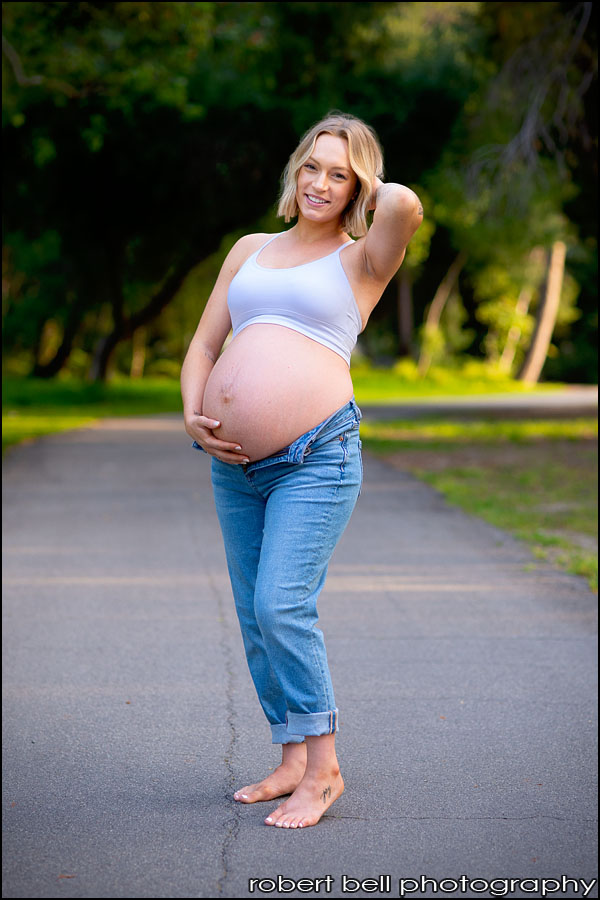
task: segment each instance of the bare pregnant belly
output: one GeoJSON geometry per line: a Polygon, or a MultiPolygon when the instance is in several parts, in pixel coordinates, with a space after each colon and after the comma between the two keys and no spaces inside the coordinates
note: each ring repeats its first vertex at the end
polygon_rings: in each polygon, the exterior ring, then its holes
{"type": "Polygon", "coordinates": [[[339,355],[302,334],[279,325],[255,324],[244,328],[229,345],[217,361],[206,384],[203,402],[203,414],[219,421],[221,425],[214,430],[215,436],[227,441],[237,441],[251,461],[264,458],[285,447],[321,422],[351,399],[353,391],[348,365],[339,355]]]}

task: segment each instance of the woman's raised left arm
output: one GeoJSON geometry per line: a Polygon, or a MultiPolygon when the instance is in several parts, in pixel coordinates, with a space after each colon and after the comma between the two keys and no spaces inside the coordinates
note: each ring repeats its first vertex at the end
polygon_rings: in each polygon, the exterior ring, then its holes
{"type": "Polygon", "coordinates": [[[365,274],[386,285],[401,265],[409,242],[423,220],[423,209],[419,198],[410,188],[394,183],[383,183],[377,177],[374,181],[374,187],[371,207],[374,211],[373,222],[366,236],[363,247],[365,274]]]}

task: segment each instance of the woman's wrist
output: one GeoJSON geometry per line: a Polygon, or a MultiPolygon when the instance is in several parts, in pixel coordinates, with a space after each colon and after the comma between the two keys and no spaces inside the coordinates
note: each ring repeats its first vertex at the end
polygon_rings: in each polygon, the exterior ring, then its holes
{"type": "Polygon", "coordinates": [[[422,216],[422,211],[420,201],[417,195],[409,187],[395,183],[384,183],[377,179],[378,184],[377,189],[373,195],[374,206],[370,207],[374,210],[400,211],[404,213],[414,210],[419,212],[422,216]]]}
{"type": "Polygon", "coordinates": [[[184,422],[186,425],[192,421],[197,417],[202,415],[201,408],[202,407],[194,405],[189,407],[184,406],[183,414],[184,422]]]}
{"type": "Polygon", "coordinates": [[[385,186],[383,182],[377,177],[374,177],[372,185],[372,192],[368,209],[370,211],[374,211],[376,208],[380,189],[385,186]]]}

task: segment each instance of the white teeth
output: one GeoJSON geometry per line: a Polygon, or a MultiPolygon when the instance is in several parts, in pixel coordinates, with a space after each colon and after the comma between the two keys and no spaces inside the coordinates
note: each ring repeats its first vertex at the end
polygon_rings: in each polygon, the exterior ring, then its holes
{"type": "Polygon", "coordinates": [[[313,196],[314,195],[307,195],[308,199],[312,202],[320,203],[321,204],[325,204],[327,201],[321,199],[313,196]]]}

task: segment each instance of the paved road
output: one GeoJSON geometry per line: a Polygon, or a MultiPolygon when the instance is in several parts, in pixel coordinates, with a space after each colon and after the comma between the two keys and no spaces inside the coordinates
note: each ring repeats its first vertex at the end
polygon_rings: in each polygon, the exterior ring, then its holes
{"type": "MultiPolygon", "coordinates": [[[[370,457],[357,511],[334,557],[320,606],[341,717],[339,750],[347,791],[317,826],[297,833],[263,826],[267,805],[241,806],[230,799],[233,789],[261,776],[278,759],[250,684],[232,604],[209,483],[208,458],[192,450],[177,421],[163,418],[111,422],[43,440],[8,453],[4,469],[5,616],[4,621],[4,897],[100,897],[399,896],[399,879],[446,879],[443,893],[405,883],[405,896],[490,897],[474,879],[595,878],[596,814],[594,733],[595,597],[582,580],[534,563],[526,548],[507,535],[446,505],[432,489],[370,457]],[[277,878],[324,880],[287,892],[292,882],[262,882],[250,893],[249,880],[277,878]],[[389,875],[390,882],[358,884],[341,878],[374,879],[389,875]]],[[[507,896],[543,896],[537,881],[508,889],[507,896]]],[[[553,897],[584,896],[567,883],[553,897]]]]}
{"type": "Polygon", "coordinates": [[[501,393],[497,394],[476,395],[471,397],[416,398],[395,403],[371,405],[360,403],[365,419],[382,420],[436,416],[463,418],[487,416],[491,417],[540,419],[555,418],[574,418],[598,415],[598,385],[572,385],[565,389],[532,394],[501,393]]]}

